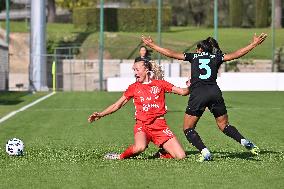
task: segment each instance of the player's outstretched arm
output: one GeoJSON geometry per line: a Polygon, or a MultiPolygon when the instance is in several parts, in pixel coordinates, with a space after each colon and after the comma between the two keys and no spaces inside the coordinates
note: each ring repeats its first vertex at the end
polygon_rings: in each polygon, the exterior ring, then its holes
{"type": "Polygon", "coordinates": [[[182,88],[174,86],[173,85],[172,92],[172,93],[184,96],[186,96],[190,94],[190,92],[189,88],[182,88]]]}
{"type": "Polygon", "coordinates": [[[168,57],[180,60],[184,60],[185,58],[183,53],[176,52],[172,50],[165,48],[159,47],[161,46],[156,45],[150,36],[148,37],[144,37],[142,34],[142,40],[145,44],[146,45],[156,51],[168,57]]]}
{"type": "Polygon", "coordinates": [[[103,117],[113,113],[119,109],[127,103],[128,101],[124,95],[120,98],[120,99],[113,104],[111,105],[101,112],[95,112],[89,116],[88,121],[88,122],[92,123],[92,122],[97,120],[103,117]]]}
{"type": "Polygon", "coordinates": [[[257,46],[259,45],[266,39],[267,35],[268,34],[262,33],[258,36],[255,34],[254,33],[253,41],[248,45],[247,46],[240,49],[232,53],[226,54],[224,56],[224,61],[228,61],[239,58],[243,56],[249,52],[257,46]]]}

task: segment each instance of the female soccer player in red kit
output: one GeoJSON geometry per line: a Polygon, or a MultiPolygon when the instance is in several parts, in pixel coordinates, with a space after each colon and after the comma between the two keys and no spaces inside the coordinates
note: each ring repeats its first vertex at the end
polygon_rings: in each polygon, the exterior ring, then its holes
{"type": "Polygon", "coordinates": [[[135,62],[133,68],[136,78],[136,82],[130,85],[118,101],[111,105],[101,112],[95,112],[90,116],[88,120],[90,123],[116,111],[126,104],[129,100],[133,98],[133,102],[136,110],[135,115],[136,123],[134,127],[134,144],[128,147],[122,154],[110,153],[105,156],[106,159],[123,159],[135,156],[144,151],[147,147],[150,141],[151,141],[157,146],[167,151],[173,158],[182,159],[186,156],[183,148],[175,136],[169,128],[164,117],[166,113],[165,102],[165,93],[173,93],[181,95],[189,95],[189,89],[185,87],[185,89],[177,87],[170,83],[164,80],[161,80],[161,70],[157,69],[158,67],[153,61],[144,60],[143,61],[135,62]]]}

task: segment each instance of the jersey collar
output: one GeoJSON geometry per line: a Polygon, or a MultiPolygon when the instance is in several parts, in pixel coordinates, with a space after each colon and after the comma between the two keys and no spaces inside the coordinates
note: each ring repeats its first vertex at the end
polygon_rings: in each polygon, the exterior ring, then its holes
{"type": "Polygon", "coordinates": [[[151,80],[147,82],[143,82],[142,84],[149,84],[153,81],[151,80]]]}

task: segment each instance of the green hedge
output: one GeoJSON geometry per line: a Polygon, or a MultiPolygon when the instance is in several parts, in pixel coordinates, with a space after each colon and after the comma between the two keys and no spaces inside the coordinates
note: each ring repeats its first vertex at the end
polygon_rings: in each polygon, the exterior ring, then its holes
{"type": "Polygon", "coordinates": [[[97,24],[97,20],[99,19],[99,11],[96,10],[98,9],[90,8],[75,8],[73,12],[73,23],[76,28],[86,28],[94,30],[96,30],[99,28],[97,24]]]}
{"type": "MultiPolygon", "coordinates": [[[[157,31],[157,8],[104,8],[104,31],[113,31],[144,32],[157,31]]],[[[99,18],[100,10],[97,8],[77,8],[73,10],[73,23],[75,27],[77,27],[99,31],[99,18]]],[[[171,24],[171,8],[167,7],[162,9],[162,31],[168,31],[171,24]]]]}

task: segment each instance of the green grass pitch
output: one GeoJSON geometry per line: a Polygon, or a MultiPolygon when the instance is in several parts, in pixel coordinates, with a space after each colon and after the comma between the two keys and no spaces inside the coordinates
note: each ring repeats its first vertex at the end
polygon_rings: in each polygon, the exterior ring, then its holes
{"type": "MultiPolygon", "coordinates": [[[[87,124],[87,116],[95,110],[101,110],[112,103],[120,97],[121,93],[93,92],[75,93],[61,92],[0,124],[0,188],[175,188],[284,188],[284,182],[284,92],[224,92],[224,96],[228,109],[231,124],[236,126],[242,134],[257,144],[262,151],[258,157],[251,156],[244,148],[220,132],[217,128],[214,120],[210,113],[206,111],[199,123],[197,129],[214,156],[214,161],[201,163],[197,162],[197,150],[190,146],[183,135],[182,126],[184,112],[187,102],[187,97],[172,95],[167,95],[168,112],[166,117],[169,125],[182,143],[187,153],[187,159],[179,161],[173,160],[150,159],[157,149],[154,145],[150,145],[146,152],[134,159],[115,161],[107,161],[102,158],[106,152],[122,152],[127,146],[133,142],[134,108],[131,101],[119,111],[92,124],[87,124]],[[9,157],[5,151],[5,144],[7,140],[14,137],[22,139],[25,144],[25,155],[21,157],[9,157]]],[[[6,100],[11,95],[1,96],[0,117],[7,113],[6,109],[12,110],[44,94],[29,95],[25,94],[18,96],[14,94],[14,99],[6,100]]]]}

